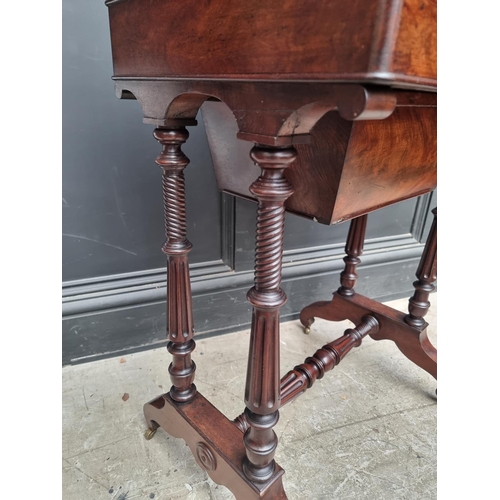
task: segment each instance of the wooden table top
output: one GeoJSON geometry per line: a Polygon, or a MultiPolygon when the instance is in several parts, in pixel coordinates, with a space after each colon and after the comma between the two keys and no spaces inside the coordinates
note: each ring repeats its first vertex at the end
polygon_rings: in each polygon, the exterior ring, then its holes
{"type": "Polygon", "coordinates": [[[170,78],[215,80],[316,81],[373,83],[418,90],[434,91],[436,87],[436,0],[244,0],[183,0],[178,2],[161,0],[108,0],[115,78],[170,78]]]}

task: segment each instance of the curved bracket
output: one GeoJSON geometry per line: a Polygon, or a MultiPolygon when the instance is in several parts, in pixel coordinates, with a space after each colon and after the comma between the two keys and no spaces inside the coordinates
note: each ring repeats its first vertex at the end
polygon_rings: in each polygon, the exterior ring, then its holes
{"type": "Polygon", "coordinates": [[[142,106],[144,114],[144,122],[158,126],[196,125],[195,118],[202,104],[207,100],[216,100],[224,102],[231,110],[238,124],[238,138],[266,145],[277,146],[287,146],[299,143],[309,142],[309,133],[320,118],[329,111],[336,110],[346,120],[380,120],[388,117],[395,109],[397,102],[396,93],[390,90],[364,86],[359,84],[290,83],[219,81],[151,80],[116,79],[116,93],[119,98],[137,98],[142,106]]]}
{"type": "Polygon", "coordinates": [[[282,126],[278,135],[283,136],[308,134],[319,120],[328,112],[332,110],[337,110],[342,118],[349,121],[366,120],[379,120],[384,119],[391,115],[397,105],[397,99],[395,93],[385,90],[375,90],[356,85],[343,86],[338,85],[338,89],[330,99],[310,103],[303,106],[291,114],[282,126]]]}

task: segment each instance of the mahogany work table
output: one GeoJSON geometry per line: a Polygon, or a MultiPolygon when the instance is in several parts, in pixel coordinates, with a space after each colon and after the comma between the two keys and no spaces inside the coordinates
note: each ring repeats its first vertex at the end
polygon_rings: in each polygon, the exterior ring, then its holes
{"type": "Polygon", "coordinates": [[[146,124],[155,124],[154,136],[163,148],[156,160],[162,171],[166,240],[161,250],[167,255],[167,347],[173,358],[169,370],[172,386],[169,392],[144,405],[149,440],[159,427],[187,442],[197,462],[215,482],[227,486],[239,500],[285,499],[281,467],[273,460],[278,441],[274,429],[281,408],[307,390],[366,337],[392,340],[404,355],[436,378],[436,351],[427,338],[425,318],[436,278],[436,213],[417,273],[407,315],[354,292],[368,213],[381,207],[432,191],[436,185],[436,0],[203,0],[108,0],[116,96],[139,100],[146,124]],[[254,284],[246,295],[253,308],[243,414],[231,421],[198,392],[194,383],[196,366],[192,358],[195,345],[188,254],[192,246],[186,236],[184,169],[190,161],[180,149],[189,136],[186,127],[195,125],[198,112],[202,105],[219,190],[257,201],[257,217],[254,284]],[[332,300],[311,304],[302,310],[300,318],[307,334],[315,317],[336,321],[350,319],[355,325],[280,378],[280,309],[286,300],[281,283],[285,210],[328,225],[350,220],[344,271],[332,300]]]}

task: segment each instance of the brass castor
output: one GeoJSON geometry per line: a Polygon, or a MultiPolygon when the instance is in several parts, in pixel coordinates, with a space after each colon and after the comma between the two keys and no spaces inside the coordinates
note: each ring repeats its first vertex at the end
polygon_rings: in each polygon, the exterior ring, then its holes
{"type": "Polygon", "coordinates": [[[309,335],[310,333],[312,324],[315,322],[315,318],[313,316],[312,318],[308,318],[308,319],[304,321],[301,318],[302,325],[304,328],[304,334],[309,335]]]}
{"type": "Polygon", "coordinates": [[[154,436],[157,430],[158,429],[154,429],[148,428],[145,432],[144,436],[146,440],[151,440],[154,436]]]}

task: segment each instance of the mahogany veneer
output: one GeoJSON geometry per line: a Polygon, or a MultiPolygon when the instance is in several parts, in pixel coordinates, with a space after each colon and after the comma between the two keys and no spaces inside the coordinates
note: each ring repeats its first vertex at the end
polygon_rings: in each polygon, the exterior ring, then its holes
{"type": "MultiPolygon", "coordinates": [[[[394,111],[386,119],[378,121],[350,121],[341,117],[338,112],[328,112],[316,123],[310,134],[311,139],[309,144],[297,144],[298,158],[285,174],[294,187],[294,194],[284,203],[288,211],[316,220],[324,224],[335,224],[396,202],[432,191],[436,186],[436,109],[436,95],[398,91],[393,93],[397,100],[394,111]]],[[[202,110],[219,189],[239,197],[253,199],[248,187],[255,178],[255,171],[248,155],[251,146],[236,139],[238,128],[230,109],[222,103],[206,102],[202,110]]]]}
{"type": "Polygon", "coordinates": [[[436,0],[303,0],[299,2],[294,0],[218,0],[202,3],[198,0],[185,0],[178,2],[159,0],[108,0],[115,76],[120,78],[140,75],[149,78],[172,78],[185,77],[216,80],[227,78],[270,80],[300,80],[359,81],[370,83],[394,83],[412,88],[434,88],[436,84],[436,0]]]}
{"type": "Polygon", "coordinates": [[[166,240],[162,248],[167,257],[167,331],[172,388],[144,407],[149,428],[145,436],[150,439],[159,427],[187,442],[198,463],[215,481],[228,487],[239,500],[286,500],[282,482],[283,470],[273,461],[278,440],[274,430],[281,406],[295,399],[340,362],[366,336],[394,341],[405,356],[436,377],[436,351],[427,338],[425,316],[436,275],[436,221],[424,250],[406,315],[354,292],[364,240],[367,212],[430,191],[436,186],[436,0],[305,0],[249,0],[175,1],[159,0],[108,0],[116,95],[141,102],[145,123],[156,125],[154,136],[163,147],[156,161],[162,172],[166,240]],[[191,247],[186,234],[184,170],[190,162],[181,150],[189,135],[185,127],[196,125],[196,115],[205,102],[203,111],[219,189],[257,202],[256,253],[254,283],[247,296],[253,309],[243,413],[231,423],[199,393],[194,383],[196,366],[192,358],[195,347],[188,255],[191,247]],[[351,218],[340,287],[331,301],[313,303],[301,311],[301,322],[308,330],[316,317],[337,321],[349,319],[356,324],[340,338],[328,343],[280,379],[279,338],[280,307],[287,301],[281,286],[285,210],[331,225],[351,218]]]}

